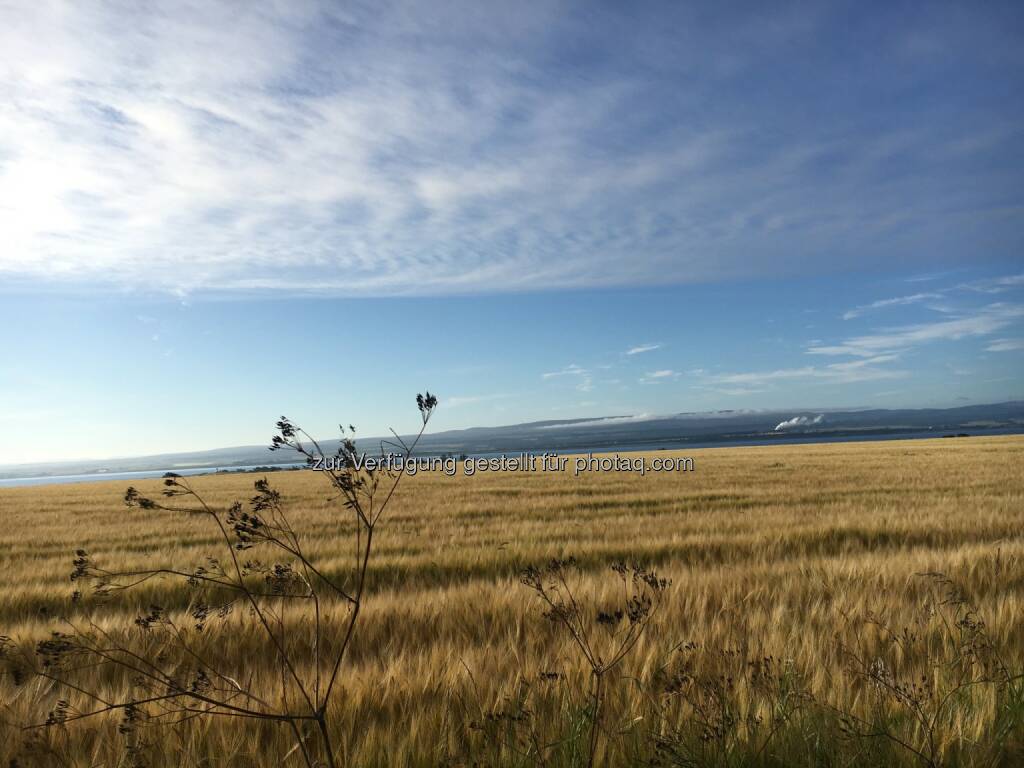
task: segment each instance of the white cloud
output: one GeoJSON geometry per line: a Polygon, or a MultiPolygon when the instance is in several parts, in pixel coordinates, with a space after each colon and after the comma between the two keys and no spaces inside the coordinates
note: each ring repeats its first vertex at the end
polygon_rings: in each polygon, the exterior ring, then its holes
{"type": "Polygon", "coordinates": [[[575,364],[571,364],[559,371],[542,373],[542,378],[546,380],[569,376],[574,377],[578,377],[579,381],[576,385],[576,389],[581,392],[589,392],[593,390],[593,379],[590,371],[575,364]]]}
{"type": "Polygon", "coordinates": [[[1019,274],[1004,276],[962,284],[958,287],[964,289],[978,292],[994,294],[1006,292],[1017,288],[1024,287],[1024,273],[1019,274]]]}
{"type": "Polygon", "coordinates": [[[993,352],[1003,352],[1024,350],[1024,338],[1010,338],[1006,339],[997,339],[985,347],[986,351],[993,352]]]}
{"type": "MultiPolygon", "coordinates": [[[[339,295],[395,295],[680,282],[826,272],[844,263],[882,263],[895,228],[906,251],[936,255],[934,217],[985,216],[989,201],[949,195],[965,162],[943,167],[943,129],[922,121],[910,134],[857,134],[846,129],[854,113],[824,109],[810,133],[774,101],[764,114],[733,87],[735,80],[817,34],[826,13],[753,14],[720,22],[679,6],[675,20],[595,11],[591,24],[575,24],[560,4],[509,5],[442,2],[428,4],[179,2],[162,6],[57,1],[0,5],[0,277],[5,286],[40,281],[171,292],[272,292],[339,295]],[[603,62],[580,75],[570,66],[551,67],[567,47],[603,62]],[[872,180],[895,151],[912,172],[899,179],[872,180]],[[692,79],[695,87],[666,98],[664,83],[692,79]],[[722,39],[743,41],[724,52],[711,47],[722,39]],[[846,160],[822,173],[822,165],[838,155],[846,160]],[[700,126],[684,117],[705,114],[700,126]]],[[[974,188],[1000,188],[971,171],[974,188]]]]}
{"type": "Polygon", "coordinates": [[[504,399],[511,397],[511,395],[498,393],[500,394],[460,396],[446,397],[442,403],[447,409],[504,399]]]}
{"type": "Polygon", "coordinates": [[[894,361],[898,359],[898,355],[892,354],[874,356],[873,357],[838,363],[834,363],[827,366],[827,370],[840,372],[860,370],[883,363],[894,361]]]}
{"type": "Polygon", "coordinates": [[[567,376],[580,376],[587,375],[587,370],[575,364],[571,364],[558,371],[542,373],[542,379],[549,379],[567,376]]]}
{"type": "Polygon", "coordinates": [[[873,334],[853,337],[838,344],[810,346],[807,351],[811,354],[822,355],[844,355],[871,357],[936,341],[946,341],[988,335],[1007,327],[1024,316],[1024,306],[998,303],[989,305],[957,318],[927,323],[897,327],[873,334]]]}
{"type": "Polygon", "coordinates": [[[904,306],[922,302],[923,301],[943,298],[942,294],[936,293],[919,293],[911,295],[887,299],[876,301],[866,305],[862,305],[848,311],[843,314],[843,319],[850,320],[861,316],[867,312],[872,310],[896,306],[904,306]]]}
{"type": "Polygon", "coordinates": [[[717,382],[725,384],[743,384],[752,383],[756,384],[773,381],[813,377],[818,370],[811,365],[799,368],[787,369],[778,369],[770,371],[723,374],[714,378],[717,382]]]}
{"type": "MultiPolygon", "coordinates": [[[[658,417],[645,413],[635,415],[615,417],[607,417],[584,421],[561,424],[544,425],[537,428],[543,430],[570,428],[605,426],[617,424],[640,422],[647,421],[658,417]]],[[[587,403],[584,405],[594,405],[594,403],[587,403]]]]}
{"type": "Polygon", "coordinates": [[[680,373],[670,369],[663,369],[647,373],[639,379],[639,383],[654,383],[677,378],[681,375],[680,373]]]}
{"type": "Polygon", "coordinates": [[[658,342],[653,344],[646,344],[633,347],[626,351],[626,355],[630,355],[630,356],[659,349],[662,345],[658,342]]]}
{"type": "MultiPolygon", "coordinates": [[[[896,327],[871,334],[852,337],[830,345],[817,340],[808,347],[807,353],[819,356],[846,356],[853,359],[822,365],[813,365],[758,371],[705,375],[704,379],[723,392],[761,389],[780,382],[800,381],[842,384],[870,381],[906,378],[910,375],[908,371],[892,367],[900,358],[902,352],[926,343],[986,336],[1017,323],[1024,315],[1024,305],[997,303],[963,313],[957,317],[934,322],[896,327]]],[[[987,351],[1010,351],[1024,347],[1024,339],[997,339],[987,346],[987,351]]]]}
{"type": "Polygon", "coordinates": [[[957,271],[945,271],[916,275],[908,278],[904,281],[910,283],[930,282],[950,276],[957,271]]]}
{"type": "Polygon", "coordinates": [[[895,359],[893,356],[879,356],[873,360],[836,363],[824,366],[811,366],[763,371],[723,374],[711,377],[711,383],[721,385],[738,385],[742,388],[759,387],[779,382],[806,380],[845,384],[863,381],[902,378],[908,375],[906,371],[879,367],[879,364],[895,359]]]}

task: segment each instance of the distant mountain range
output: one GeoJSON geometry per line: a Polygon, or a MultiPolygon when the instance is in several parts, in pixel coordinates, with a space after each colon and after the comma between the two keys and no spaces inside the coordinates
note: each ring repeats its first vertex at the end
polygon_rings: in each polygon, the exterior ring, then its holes
{"type": "MultiPolygon", "coordinates": [[[[572,451],[647,450],[738,444],[753,444],[898,437],[1024,433],[1024,400],[942,409],[891,409],[724,411],[651,416],[618,416],[542,421],[496,427],[481,427],[426,434],[418,451],[421,455],[568,452],[572,451]]],[[[269,451],[265,444],[107,460],[0,465],[0,479],[161,470],[263,466],[294,462],[294,454],[269,451]]],[[[370,454],[379,452],[380,438],[363,438],[357,443],[370,454]]],[[[325,451],[335,451],[339,441],[333,439],[320,442],[325,451]]]]}

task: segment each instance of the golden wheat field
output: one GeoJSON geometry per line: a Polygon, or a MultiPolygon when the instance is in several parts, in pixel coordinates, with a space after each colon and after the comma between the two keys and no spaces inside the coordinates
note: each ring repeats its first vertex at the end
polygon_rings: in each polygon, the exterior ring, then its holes
{"type": "MultiPolygon", "coordinates": [[[[1020,673],[1024,666],[1024,437],[984,437],[694,450],[695,471],[675,473],[573,472],[426,474],[405,478],[375,533],[365,601],[327,718],[336,765],[737,765],[1024,765],[1020,673]],[[587,735],[590,672],[565,630],[544,616],[540,599],[519,579],[523,568],[573,556],[570,586],[586,617],[615,602],[623,583],[608,567],[616,561],[638,562],[669,580],[642,635],[604,682],[606,701],[596,736],[587,735]]],[[[104,637],[130,639],[142,629],[133,620],[158,604],[187,624],[188,590],[171,579],[157,579],[96,605],[90,595],[70,603],[72,561],[79,548],[104,567],[194,569],[209,555],[225,557],[208,519],[124,506],[125,483],[97,483],[0,489],[0,633],[10,638],[7,655],[25,652],[66,624],[92,621],[104,637]]],[[[123,711],[26,730],[55,710],[81,714],[136,683],[101,666],[77,671],[95,697],[58,687],[45,677],[0,680],[2,765],[302,766],[322,759],[301,749],[306,733],[278,722],[239,717],[126,718],[123,711]]],[[[316,567],[343,580],[353,564],[354,542],[346,513],[319,472],[303,471],[268,474],[316,567]]],[[[188,634],[189,651],[220,664],[270,700],[284,691],[279,665],[248,612],[239,609],[188,634]]],[[[253,495],[254,474],[232,474],[191,478],[190,483],[216,511],[253,495]]],[[[338,643],[346,607],[325,605],[326,644],[338,643]]],[[[310,613],[299,608],[280,617],[286,634],[302,637],[310,613]]],[[[594,643],[614,645],[616,618],[596,624],[594,643]]],[[[141,493],[159,497],[161,480],[136,482],[141,493]]],[[[292,653],[300,668],[312,658],[299,644],[292,653]]]]}

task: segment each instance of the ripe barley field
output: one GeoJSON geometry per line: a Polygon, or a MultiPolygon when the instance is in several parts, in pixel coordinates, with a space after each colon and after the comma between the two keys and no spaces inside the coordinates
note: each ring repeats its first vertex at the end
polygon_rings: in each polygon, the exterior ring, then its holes
{"type": "MultiPolygon", "coordinates": [[[[1024,765],[1024,716],[1024,437],[971,438],[693,450],[693,473],[592,472],[480,473],[470,477],[430,473],[404,478],[375,535],[366,598],[328,722],[337,764],[365,766],[492,765],[586,765],[591,674],[569,636],[544,615],[537,595],[519,580],[523,568],[574,556],[570,587],[587,617],[616,602],[622,584],[608,566],[617,561],[638,562],[670,580],[638,642],[609,676],[594,756],[594,765],[986,765],[1024,765]]],[[[26,653],[69,620],[131,643],[137,618],[157,604],[188,625],[189,590],[168,578],[96,604],[89,594],[72,604],[72,561],[79,548],[104,567],[192,569],[210,555],[225,557],[207,518],[124,507],[124,482],[0,489],[0,633],[8,637],[7,654],[26,653]]],[[[101,667],[79,671],[99,699],[57,687],[44,677],[0,679],[0,765],[303,766],[301,736],[278,723],[237,717],[184,717],[157,725],[140,713],[126,726],[124,711],[30,730],[65,700],[65,712],[83,713],[135,685],[129,676],[101,667]]],[[[352,567],[354,546],[349,518],[320,473],[303,471],[268,474],[317,568],[342,580],[352,567]]],[[[239,609],[188,633],[189,648],[271,699],[278,694],[280,668],[250,614],[239,609]]],[[[217,510],[253,496],[253,474],[196,477],[189,482],[217,510]]],[[[293,610],[281,622],[297,638],[307,628],[308,612],[293,610]]],[[[342,627],[346,606],[324,607],[327,627],[342,627]]],[[[161,482],[136,482],[141,493],[159,497],[161,482]]],[[[300,667],[312,657],[297,649],[300,667]]]]}

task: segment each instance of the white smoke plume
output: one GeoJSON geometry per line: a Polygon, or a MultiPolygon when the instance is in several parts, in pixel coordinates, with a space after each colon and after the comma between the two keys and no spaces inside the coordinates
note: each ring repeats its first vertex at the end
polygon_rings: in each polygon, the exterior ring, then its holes
{"type": "Polygon", "coordinates": [[[774,429],[774,431],[783,431],[794,428],[822,424],[824,415],[820,414],[812,419],[807,416],[796,416],[788,420],[780,422],[774,429]]]}

